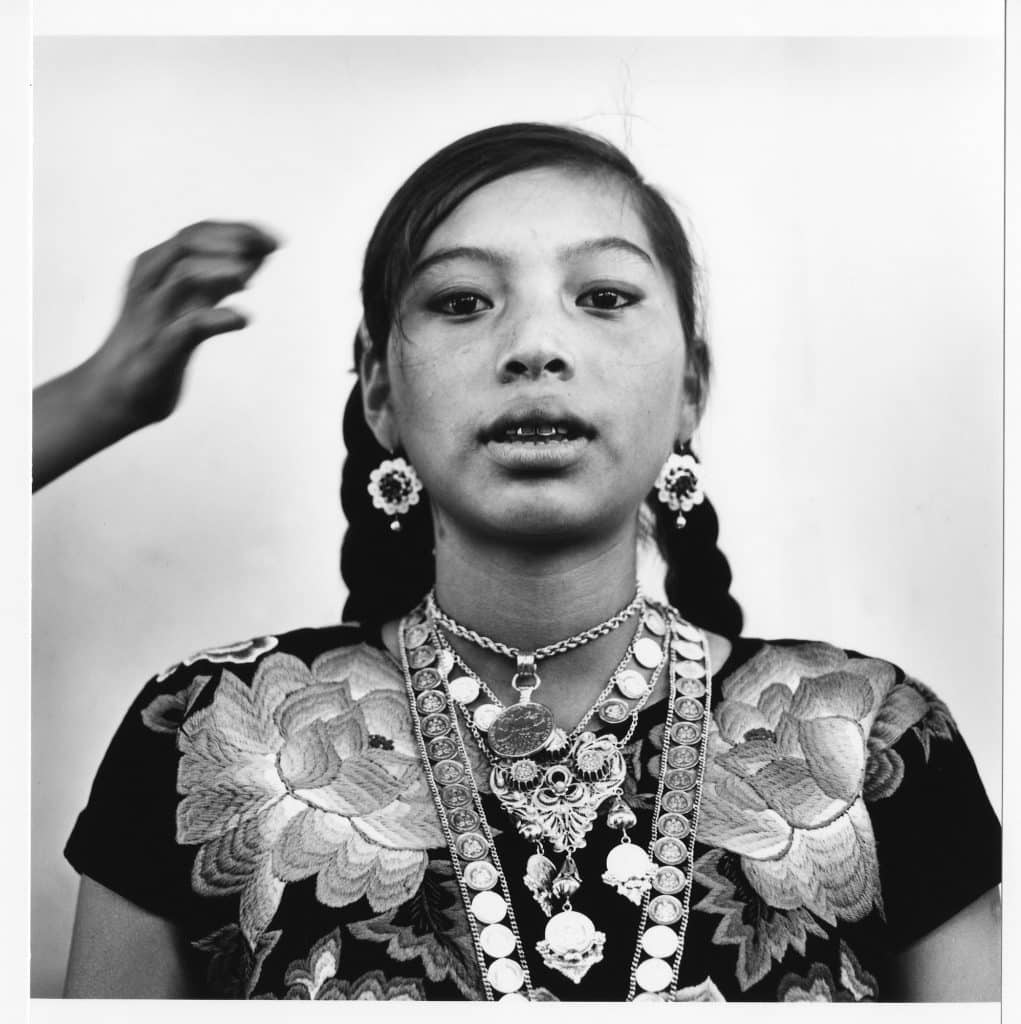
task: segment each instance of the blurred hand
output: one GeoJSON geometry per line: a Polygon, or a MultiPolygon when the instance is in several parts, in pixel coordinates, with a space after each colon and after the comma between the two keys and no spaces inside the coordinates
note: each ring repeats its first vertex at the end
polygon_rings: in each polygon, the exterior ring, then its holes
{"type": "Polygon", "coordinates": [[[103,345],[86,363],[88,374],[115,416],[122,417],[127,432],[168,417],[178,403],[185,369],[198,344],[211,336],[243,328],[248,322],[240,312],[217,303],[245,287],[267,256],[277,248],[277,241],[264,231],[248,223],[203,221],[186,227],[171,238],[142,253],[134,262],[120,315],[103,345]]]}

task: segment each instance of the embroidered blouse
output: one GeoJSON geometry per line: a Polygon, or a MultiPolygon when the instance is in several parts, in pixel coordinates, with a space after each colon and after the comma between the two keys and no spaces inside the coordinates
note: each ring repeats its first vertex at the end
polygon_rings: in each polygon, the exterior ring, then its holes
{"type": "MultiPolygon", "coordinates": [[[[176,922],[187,939],[208,998],[451,1000],[486,998],[466,909],[419,756],[401,670],[383,648],[378,628],[344,625],[264,637],[196,654],[147,682],[115,734],[64,852],[73,867],[139,906],[176,922]]],[[[930,690],[892,664],[822,643],[741,638],[713,682],[704,787],[689,867],[693,886],[677,999],[872,1001],[884,998],[892,957],[1000,882],[1000,826],[949,710],[930,690]]],[[[532,846],[519,836],[487,786],[488,768],[479,755],[473,768],[505,872],[537,999],[624,1000],[639,927],[639,908],[600,880],[608,851],[619,837],[599,821],[575,856],[584,883],[572,903],[607,934],[602,963],[576,982],[544,966],[534,949],[547,920],[521,879],[532,846]]],[[[644,708],[626,754],[629,771],[623,794],[639,819],[630,836],[641,845],[650,839],[664,718],[663,702],[644,708]]]]}

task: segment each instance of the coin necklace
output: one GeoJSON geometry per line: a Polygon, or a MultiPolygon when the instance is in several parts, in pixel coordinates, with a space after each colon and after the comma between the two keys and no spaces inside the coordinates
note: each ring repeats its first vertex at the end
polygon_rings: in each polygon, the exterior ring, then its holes
{"type": "MultiPolygon", "coordinates": [[[[468,914],[487,998],[532,998],[531,982],[504,875],[473,777],[446,680],[453,660],[429,641],[431,632],[423,606],[406,616],[399,629],[402,662],[415,733],[468,914]]],[[[644,894],[637,944],[629,973],[627,999],[669,999],[676,992],[690,899],[690,883],[681,867],[689,856],[685,838],[695,834],[705,760],[710,691],[704,635],[667,608],[667,623],[650,620],[668,634],[672,696],[668,704],[652,827],[647,854],[654,871],[651,888],[644,894]]],[[[601,936],[586,916],[569,911],[555,916],[547,925],[545,941],[535,945],[547,965],[577,980],[601,954],[601,936]]]]}
{"type": "Polygon", "coordinates": [[[526,757],[541,750],[547,745],[555,727],[553,714],[548,706],[532,699],[532,693],[542,685],[537,666],[539,661],[578,647],[613,632],[644,606],[644,600],[640,586],[636,585],[636,595],[624,608],[597,625],[564,639],[527,652],[487,637],[461,624],[440,609],[433,589],[426,597],[426,612],[431,620],[451,633],[476,645],[515,660],[515,671],[510,684],[518,694],[518,703],[499,710],[488,724],[487,745],[499,756],[512,758],[526,757]]]}

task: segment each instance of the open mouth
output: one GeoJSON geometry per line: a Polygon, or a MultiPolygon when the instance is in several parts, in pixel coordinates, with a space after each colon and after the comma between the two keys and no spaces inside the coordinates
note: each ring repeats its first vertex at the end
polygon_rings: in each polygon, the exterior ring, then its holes
{"type": "Polygon", "coordinates": [[[587,424],[570,414],[551,410],[527,410],[522,412],[502,415],[484,432],[484,439],[488,442],[499,442],[531,446],[552,445],[591,437],[594,432],[587,424]]]}
{"type": "Polygon", "coordinates": [[[555,423],[532,423],[508,428],[494,439],[502,440],[508,442],[540,445],[572,440],[580,436],[577,431],[573,431],[567,424],[555,423]]]}

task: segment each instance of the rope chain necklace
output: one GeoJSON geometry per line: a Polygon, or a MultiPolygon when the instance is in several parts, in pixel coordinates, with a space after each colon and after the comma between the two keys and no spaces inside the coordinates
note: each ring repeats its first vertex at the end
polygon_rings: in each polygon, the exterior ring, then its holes
{"type": "Polygon", "coordinates": [[[610,800],[604,823],[620,837],[607,856],[602,881],[641,910],[637,940],[628,975],[626,1000],[668,1000],[676,993],[692,890],[684,869],[696,830],[705,762],[711,691],[706,636],[669,607],[645,599],[639,592],[629,606],[596,627],[528,654],[481,636],[483,647],[516,659],[519,675],[531,675],[533,682],[518,686],[519,703],[504,709],[490,687],[452,650],[440,628],[475,642],[468,629],[438,610],[432,593],[402,621],[398,630],[402,664],[414,732],[468,917],[487,999],[534,999],[535,989],[505,874],[475,779],[466,743],[472,741],[490,765],[490,788],[519,834],[535,845],[521,880],[548,920],[543,938],[530,944],[544,966],[577,983],[602,957],[606,936],[587,915],[574,910],[570,901],[583,882],[573,854],[585,845],[602,805],[610,800]],[[549,657],[617,629],[638,611],[638,625],[625,655],[590,708],[571,731],[553,727],[550,709],[529,699],[539,682],[534,666],[539,657],[549,657]],[[634,843],[627,834],[638,818],[623,796],[627,769],[623,749],[664,671],[669,683],[651,832],[647,848],[634,843]],[[595,715],[612,727],[628,722],[623,734],[589,732],[588,724],[595,715]],[[523,708],[536,722],[521,717],[499,727],[503,716],[523,708]],[[563,858],[559,870],[544,846],[563,858]],[[540,711],[549,713],[548,729],[540,711]]]}

